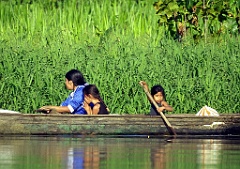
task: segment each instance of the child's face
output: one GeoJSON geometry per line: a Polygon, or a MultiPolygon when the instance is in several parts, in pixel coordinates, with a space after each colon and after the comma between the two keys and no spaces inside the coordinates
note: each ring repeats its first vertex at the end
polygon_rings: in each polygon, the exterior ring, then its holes
{"type": "Polygon", "coordinates": [[[159,92],[154,95],[154,99],[157,103],[161,103],[163,100],[163,94],[160,92],[159,92]]]}
{"type": "Polygon", "coordinates": [[[73,82],[68,80],[66,77],[65,82],[66,89],[70,90],[74,90],[73,89],[74,85],[73,87],[73,82]]]}

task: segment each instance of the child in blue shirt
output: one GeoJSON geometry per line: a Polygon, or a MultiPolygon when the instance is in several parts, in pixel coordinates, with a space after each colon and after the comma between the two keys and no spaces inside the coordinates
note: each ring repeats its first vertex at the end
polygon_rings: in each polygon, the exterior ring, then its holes
{"type": "Polygon", "coordinates": [[[62,102],[60,106],[44,106],[39,109],[44,110],[48,112],[48,113],[52,110],[54,110],[59,113],[63,113],[80,114],[87,114],[84,108],[83,107],[84,101],[84,97],[83,90],[86,84],[85,80],[82,74],[79,70],[73,69],[66,73],[65,78],[65,85],[68,90],[72,90],[72,91],[65,101],[62,102]]]}

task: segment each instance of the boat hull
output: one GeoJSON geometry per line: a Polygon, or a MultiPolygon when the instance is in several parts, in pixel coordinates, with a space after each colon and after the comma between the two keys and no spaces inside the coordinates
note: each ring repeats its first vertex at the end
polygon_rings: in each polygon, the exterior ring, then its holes
{"type": "MultiPolygon", "coordinates": [[[[140,115],[97,115],[93,116],[83,115],[69,115],[55,114],[51,115],[41,114],[16,114],[0,113],[0,135],[61,135],[65,134],[76,135],[88,135],[92,134],[97,135],[170,135],[160,116],[140,115]]],[[[166,117],[171,124],[177,135],[240,135],[240,114],[232,114],[230,115],[221,115],[218,117],[201,117],[193,115],[166,115],[166,117]]]]}

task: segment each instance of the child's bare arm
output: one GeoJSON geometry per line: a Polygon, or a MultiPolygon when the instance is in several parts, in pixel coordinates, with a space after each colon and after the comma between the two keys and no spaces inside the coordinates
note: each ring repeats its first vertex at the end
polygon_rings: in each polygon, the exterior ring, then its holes
{"type": "Polygon", "coordinates": [[[97,115],[99,112],[100,108],[100,104],[96,104],[93,108],[92,113],[93,115],[97,115]]]}
{"type": "Polygon", "coordinates": [[[169,105],[166,101],[162,101],[161,105],[162,103],[162,108],[163,106],[165,111],[166,110],[170,112],[174,111],[173,110],[173,107],[169,105]]]}
{"type": "Polygon", "coordinates": [[[46,110],[48,113],[52,110],[54,110],[60,113],[71,113],[68,107],[66,106],[55,106],[47,105],[49,106],[44,106],[39,109],[42,110],[46,110]]]}
{"type": "Polygon", "coordinates": [[[89,103],[88,105],[84,100],[84,106],[83,106],[88,115],[92,115],[92,111],[90,105],[89,107],[89,103]]]}
{"type": "Polygon", "coordinates": [[[158,107],[157,110],[159,113],[164,111],[165,109],[165,107],[163,105],[162,107],[158,107]]]}

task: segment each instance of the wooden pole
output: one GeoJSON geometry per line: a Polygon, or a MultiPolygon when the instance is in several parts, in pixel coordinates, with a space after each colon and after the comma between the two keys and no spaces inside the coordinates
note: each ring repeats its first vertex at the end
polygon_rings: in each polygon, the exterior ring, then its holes
{"type": "MultiPolygon", "coordinates": [[[[176,135],[176,133],[170,123],[162,112],[160,112],[160,114],[162,118],[164,123],[168,130],[171,135],[176,135]]],[[[147,89],[146,89],[141,85],[145,92],[148,97],[155,107],[157,110],[159,107],[155,101],[152,96],[147,89]]]]}

